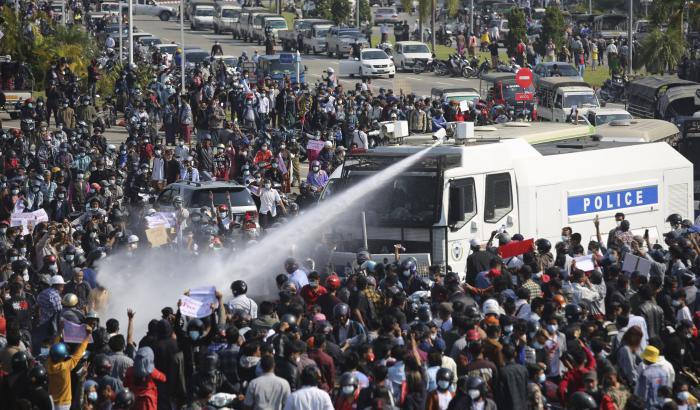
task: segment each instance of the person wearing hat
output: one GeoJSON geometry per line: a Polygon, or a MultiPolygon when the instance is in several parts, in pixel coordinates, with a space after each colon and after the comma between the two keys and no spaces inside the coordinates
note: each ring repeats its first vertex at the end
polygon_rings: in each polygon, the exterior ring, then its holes
{"type": "Polygon", "coordinates": [[[659,349],[649,344],[644,350],[641,355],[645,365],[644,369],[640,373],[635,390],[635,394],[642,398],[651,409],[663,406],[663,400],[657,395],[660,386],[665,386],[672,387],[672,382],[667,371],[658,363],[660,354],[659,349]]]}
{"type": "Polygon", "coordinates": [[[55,275],[51,277],[49,283],[51,285],[40,293],[37,298],[37,303],[39,307],[39,324],[46,324],[51,320],[59,313],[63,310],[62,297],[61,297],[65,284],[63,277],[59,275],[55,275]]]}
{"type": "Polygon", "coordinates": [[[467,258],[466,269],[467,267],[466,276],[466,282],[474,287],[476,283],[476,278],[479,273],[488,270],[491,262],[498,257],[486,249],[482,249],[480,243],[476,238],[473,238],[469,241],[471,253],[467,258]]]}

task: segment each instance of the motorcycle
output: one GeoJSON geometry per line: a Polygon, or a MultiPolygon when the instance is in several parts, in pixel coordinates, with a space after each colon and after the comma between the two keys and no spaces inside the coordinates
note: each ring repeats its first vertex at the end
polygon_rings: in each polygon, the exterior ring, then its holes
{"type": "Polygon", "coordinates": [[[617,102],[626,100],[626,88],[628,83],[628,79],[626,75],[614,74],[612,78],[605,81],[598,92],[600,99],[606,102],[617,102]]]}
{"type": "Polygon", "coordinates": [[[377,47],[377,48],[382,50],[390,57],[394,56],[393,55],[393,47],[391,44],[387,43],[380,43],[377,47]]]}

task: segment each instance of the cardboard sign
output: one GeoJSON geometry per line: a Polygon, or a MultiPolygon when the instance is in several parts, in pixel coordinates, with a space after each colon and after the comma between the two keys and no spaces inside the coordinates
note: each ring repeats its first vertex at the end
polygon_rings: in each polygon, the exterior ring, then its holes
{"type": "Polygon", "coordinates": [[[596,268],[593,262],[593,255],[585,255],[574,258],[576,269],[586,272],[592,271],[596,268]]]}
{"type": "Polygon", "coordinates": [[[147,239],[152,247],[156,248],[168,244],[169,240],[167,233],[167,227],[163,226],[147,229],[145,231],[147,239]]]}
{"type": "Polygon", "coordinates": [[[529,252],[533,249],[534,244],[534,240],[533,238],[521,241],[512,241],[505,245],[499,246],[498,251],[499,255],[503,258],[507,258],[520,255],[529,252]]]}
{"type": "Polygon", "coordinates": [[[460,101],[459,102],[459,107],[462,113],[463,112],[468,112],[469,110],[468,101],[464,100],[460,101]]]}
{"type": "MultiPolygon", "coordinates": [[[[63,320],[63,341],[66,343],[82,343],[85,338],[87,334],[86,325],[77,324],[67,320],[63,320]]],[[[89,343],[93,342],[92,336],[90,334],[89,343]]]]}
{"type": "Polygon", "coordinates": [[[649,276],[651,268],[651,262],[644,258],[639,257],[628,252],[624,255],[623,262],[622,271],[630,273],[637,271],[644,276],[649,276]]]}

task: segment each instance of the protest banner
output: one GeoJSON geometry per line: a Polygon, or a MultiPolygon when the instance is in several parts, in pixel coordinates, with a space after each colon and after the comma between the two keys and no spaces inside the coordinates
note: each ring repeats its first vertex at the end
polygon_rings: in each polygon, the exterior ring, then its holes
{"type": "Polygon", "coordinates": [[[532,251],[534,242],[534,238],[521,241],[512,241],[504,245],[498,247],[498,252],[501,258],[507,258],[520,255],[532,251]]]}
{"type": "MultiPolygon", "coordinates": [[[[63,341],[66,343],[82,343],[85,338],[87,334],[86,325],[77,324],[67,320],[63,320],[63,341]]],[[[90,335],[89,343],[93,343],[92,335],[90,335]]]]}

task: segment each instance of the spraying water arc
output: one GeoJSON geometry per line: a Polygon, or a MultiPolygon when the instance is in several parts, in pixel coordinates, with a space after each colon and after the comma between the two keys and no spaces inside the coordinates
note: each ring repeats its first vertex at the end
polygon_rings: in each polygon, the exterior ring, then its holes
{"type": "Polygon", "coordinates": [[[199,286],[214,285],[228,298],[228,287],[232,281],[240,279],[248,282],[249,296],[259,299],[276,299],[277,291],[274,279],[276,274],[281,273],[284,261],[293,249],[306,249],[310,244],[305,242],[317,235],[323,228],[345,213],[369,194],[381,188],[412,166],[440,142],[436,143],[403,159],[367,178],[358,184],[321,203],[310,212],[302,214],[281,227],[268,234],[259,242],[233,255],[222,253],[214,253],[196,258],[185,255],[173,255],[171,251],[150,250],[148,255],[133,259],[118,255],[111,256],[100,263],[100,282],[108,291],[110,295],[106,316],[120,318],[125,316],[127,307],[141,313],[136,316],[135,330],[144,335],[147,320],[154,317],[164,305],[174,303],[187,289],[199,286]]]}

